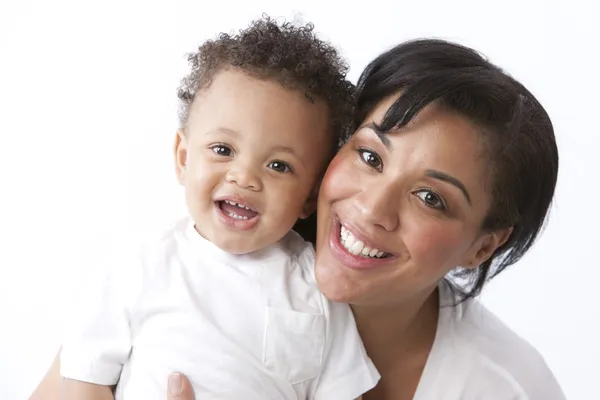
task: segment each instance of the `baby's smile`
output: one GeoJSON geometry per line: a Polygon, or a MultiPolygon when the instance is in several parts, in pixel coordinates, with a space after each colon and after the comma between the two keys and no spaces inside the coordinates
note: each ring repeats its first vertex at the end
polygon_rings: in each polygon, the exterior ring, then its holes
{"type": "Polygon", "coordinates": [[[248,220],[256,217],[259,214],[244,204],[235,202],[230,200],[224,200],[218,202],[220,208],[224,213],[232,218],[239,220],[248,220]]]}
{"type": "Polygon", "coordinates": [[[214,202],[216,211],[220,221],[225,224],[228,228],[238,230],[249,230],[255,227],[259,220],[260,215],[259,212],[242,199],[236,197],[235,199],[231,198],[226,198],[218,200],[214,202]]]}

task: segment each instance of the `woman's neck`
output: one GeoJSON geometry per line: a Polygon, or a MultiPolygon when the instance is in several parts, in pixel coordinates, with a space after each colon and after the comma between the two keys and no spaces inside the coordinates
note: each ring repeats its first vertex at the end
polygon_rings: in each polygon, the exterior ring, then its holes
{"type": "Polygon", "coordinates": [[[408,367],[424,364],[433,344],[437,328],[437,323],[439,311],[439,297],[438,290],[434,288],[411,300],[385,306],[359,305],[353,305],[352,307],[360,334],[368,354],[380,372],[390,368],[394,369],[400,365],[408,367]]]}

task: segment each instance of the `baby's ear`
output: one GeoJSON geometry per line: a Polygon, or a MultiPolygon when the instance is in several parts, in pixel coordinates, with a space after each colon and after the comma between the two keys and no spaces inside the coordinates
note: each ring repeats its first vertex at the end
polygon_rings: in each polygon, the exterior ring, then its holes
{"type": "Polygon", "coordinates": [[[300,219],[305,219],[309,217],[313,213],[314,213],[317,207],[318,191],[319,193],[320,181],[312,190],[303,207],[302,212],[300,215],[300,219]]]}
{"type": "Polygon", "coordinates": [[[185,175],[187,159],[187,143],[185,135],[183,129],[179,129],[176,133],[174,147],[176,173],[179,183],[183,185],[185,181],[185,175]]]}

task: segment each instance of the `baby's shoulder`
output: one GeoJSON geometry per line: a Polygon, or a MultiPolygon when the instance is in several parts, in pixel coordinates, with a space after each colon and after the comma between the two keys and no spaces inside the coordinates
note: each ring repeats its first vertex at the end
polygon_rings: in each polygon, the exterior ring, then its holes
{"type": "Polygon", "coordinates": [[[313,244],[306,241],[296,232],[292,230],[282,239],[280,243],[285,252],[291,257],[303,268],[308,268],[313,269],[315,260],[315,250],[313,244]]]}

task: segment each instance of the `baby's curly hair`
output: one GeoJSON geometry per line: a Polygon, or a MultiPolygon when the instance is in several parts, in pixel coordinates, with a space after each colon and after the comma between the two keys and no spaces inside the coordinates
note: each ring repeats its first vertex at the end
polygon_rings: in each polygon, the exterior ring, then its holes
{"type": "Polygon", "coordinates": [[[198,51],[188,55],[191,71],[182,81],[177,93],[180,100],[179,118],[182,127],[187,121],[191,106],[198,91],[207,88],[216,74],[223,69],[232,67],[237,68],[250,75],[262,79],[276,80],[285,87],[302,91],[309,101],[322,100],[327,104],[330,113],[331,129],[337,141],[348,134],[352,126],[355,95],[355,86],[345,78],[349,67],[333,46],[317,38],[312,24],[297,26],[288,22],[279,24],[266,15],[260,19],[253,21],[248,28],[241,30],[235,35],[221,33],[216,40],[208,40],[199,47],[198,51]]]}

